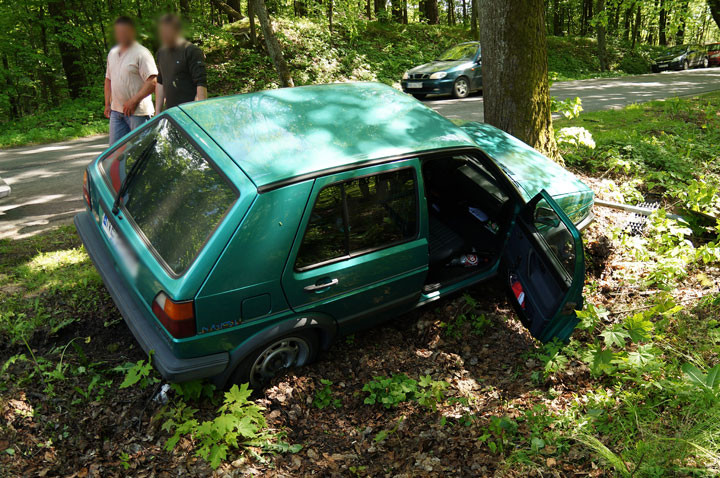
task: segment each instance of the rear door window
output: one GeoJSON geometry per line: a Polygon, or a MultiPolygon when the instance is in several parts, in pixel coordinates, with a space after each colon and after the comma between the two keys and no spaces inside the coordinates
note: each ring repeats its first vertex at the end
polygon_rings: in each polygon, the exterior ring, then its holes
{"type": "Polygon", "coordinates": [[[179,275],[187,269],[215,229],[238,197],[238,192],[177,126],[166,118],[146,127],[102,160],[102,167],[116,194],[134,162],[144,156],[143,162],[131,182],[121,202],[132,221],[165,264],[175,275],[179,275]]]}
{"type": "Polygon", "coordinates": [[[415,173],[411,167],[398,170],[350,180],[325,187],[318,195],[297,257],[295,267],[300,270],[345,257],[351,257],[413,239],[417,236],[418,230],[417,189],[415,173]]]}

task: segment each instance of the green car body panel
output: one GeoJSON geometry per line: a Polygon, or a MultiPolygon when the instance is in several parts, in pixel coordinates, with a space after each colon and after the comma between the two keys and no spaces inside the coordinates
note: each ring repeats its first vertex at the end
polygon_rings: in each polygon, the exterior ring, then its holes
{"type": "Polygon", "coordinates": [[[527,204],[542,191],[549,203],[561,206],[558,215],[570,228],[579,251],[570,287],[561,306],[539,339],[568,338],[576,322],[567,304],[581,304],[584,269],[579,232],[573,226],[588,217],[593,198],[591,191],[574,176],[519,141],[486,124],[468,123],[459,127],[412,98],[386,86],[373,83],[348,83],[273,90],[188,104],[168,110],[119,141],[89,165],[87,171],[90,206],[75,218],[78,231],[120,310],[144,349],[159,349],[154,361],[166,379],[179,381],[212,376],[221,385],[228,380],[239,361],[264,342],[298,328],[316,329],[322,346],[328,346],[335,335],[356,331],[496,275],[504,266],[500,258],[483,272],[429,293],[422,292],[428,271],[428,206],[423,194],[422,158],[454,151],[485,153],[496,164],[498,176],[505,175],[519,199],[514,211],[520,217],[527,204]],[[185,270],[178,274],[164,264],[122,205],[116,215],[111,212],[117,193],[102,162],[136,136],[165,120],[185,135],[236,192],[235,200],[185,270]],[[300,271],[294,263],[319,192],[326,186],[356,178],[403,169],[413,172],[417,189],[417,235],[401,243],[300,271]],[[175,338],[153,312],[153,302],[161,291],[174,301],[193,301],[196,333],[186,338],[175,338]],[[104,231],[103,220],[107,220],[134,258],[135,269],[104,231]],[[307,287],[330,277],[341,279],[330,292],[307,293],[307,287]]]}

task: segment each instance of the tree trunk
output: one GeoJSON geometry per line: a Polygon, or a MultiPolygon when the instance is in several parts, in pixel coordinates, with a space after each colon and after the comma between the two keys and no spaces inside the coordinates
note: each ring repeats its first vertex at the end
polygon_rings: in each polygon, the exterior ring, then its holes
{"type": "Polygon", "coordinates": [[[658,32],[659,44],[663,46],[667,46],[667,17],[666,0],[660,0],[660,9],[658,23],[658,32]]]}
{"type": "Polygon", "coordinates": [[[560,4],[561,0],[554,0],[553,3],[552,30],[554,36],[562,36],[561,13],[561,6],[560,4]]]}
{"type": "Polygon", "coordinates": [[[635,20],[633,25],[632,38],[632,43],[631,48],[634,49],[637,42],[639,40],[640,26],[642,19],[642,6],[639,2],[636,7],[635,20]]]}
{"type": "Polygon", "coordinates": [[[190,0],[180,0],[180,11],[182,15],[186,21],[189,20],[190,16],[190,0]]]}
{"type": "MultiPolygon", "coordinates": [[[[234,10],[240,14],[242,19],[241,5],[240,0],[227,0],[227,5],[234,10]]],[[[228,21],[231,23],[238,20],[238,18],[231,14],[226,11],[226,12],[228,16],[228,21]]]]}
{"type": "Polygon", "coordinates": [[[426,10],[425,14],[429,24],[439,24],[439,17],[438,4],[437,0],[426,0],[425,2],[426,10]]]}
{"type": "Polygon", "coordinates": [[[62,29],[67,28],[71,25],[66,5],[64,0],[54,0],[48,3],[48,11],[51,16],[59,27],[56,26],[57,42],[63,68],[66,77],[69,93],[71,98],[78,98],[82,90],[87,84],[87,80],[82,65],[82,50],[67,40],[68,36],[62,29]]]}
{"type": "Polygon", "coordinates": [[[335,0],[326,0],[327,2],[327,11],[329,26],[329,30],[331,34],[333,31],[333,1],[335,0]]]}
{"type": "Polygon", "coordinates": [[[248,0],[248,7],[247,9],[249,18],[250,26],[250,37],[251,43],[253,47],[257,46],[257,35],[256,30],[255,17],[252,6],[252,0],[248,0]]]}
{"type": "Polygon", "coordinates": [[[403,16],[402,13],[402,0],[391,0],[391,12],[392,20],[398,23],[402,23],[403,16]]]}
{"type": "Polygon", "coordinates": [[[678,7],[677,11],[681,17],[680,21],[678,22],[678,26],[675,44],[681,44],[685,42],[685,36],[687,24],[687,18],[689,5],[689,1],[683,1],[678,7]]]}
{"type": "Polygon", "coordinates": [[[371,0],[366,0],[366,16],[368,21],[370,21],[372,18],[372,13],[371,0]]]}
{"type": "Polygon", "coordinates": [[[512,2],[492,0],[481,0],[480,34],[483,53],[483,74],[485,121],[515,136],[551,157],[557,158],[558,154],[552,128],[548,75],[546,32],[543,0],[516,0],[512,2]]]}
{"type": "Polygon", "coordinates": [[[471,35],[474,40],[479,40],[479,27],[478,29],[479,17],[478,12],[480,0],[471,0],[471,35]]]}
{"type": "Polygon", "coordinates": [[[462,0],[462,20],[463,24],[466,24],[467,22],[467,5],[466,0],[462,0]]]}
{"type": "Polygon", "coordinates": [[[454,0],[447,0],[448,16],[448,25],[454,25],[456,24],[455,13],[455,7],[454,0]]]}
{"type": "Polygon", "coordinates": [[[707,2],[709,6],[711,14],[714,20],[718,27],[719,29],[720,27],[720,0],[707,0],[707,2]]]}
{"type": "Polygon", "coordinates": [[[609,62],[607,56],[606,34],[607,22],[607,18],[605,8],[605,0],[597,0],[595,7],[598,56],[601,71],[607,71],[609,68],[609,62]]]}
{"type": "MultiPolygon", "coordinates": [[[[240,11],[227,3],[221,0],[211,0],[211,2],[221,10],[227,14],[230,21],[236,21],[241,20],[244,18],[240,11]]],[[[239,0],[235,2],[231,0],[231,3],[237,3],[239,9],[239,0]]]]}
{"type": "Polygon", "coordinates": [[[258,18],[265,41],[266,47],[276,69],[280,82],[283,87],[290,87],[294,86],[288,67],[283,55],[281,47],[274,33],[267,11],[264,0],[250,0],[252,3],[252,8],[253,12],[258,18]]]}

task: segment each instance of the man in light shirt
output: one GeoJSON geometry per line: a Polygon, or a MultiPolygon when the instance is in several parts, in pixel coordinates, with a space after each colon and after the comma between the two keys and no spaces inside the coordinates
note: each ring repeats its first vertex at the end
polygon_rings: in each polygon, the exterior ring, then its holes
{"type": "Polygon", "coordinates": [[[154,113],[154,106],[150,95],[155,89],[158,71],[152,54],[136,41],[136,31],[133,20],[128,17],[118,17],[114,23],[114,34],[117,45],[111,49],[108,55],[104,88],[105,94],[105,116],[110,119],[110,144],[113,144],[122,137],[149,119],[154,113]]]}

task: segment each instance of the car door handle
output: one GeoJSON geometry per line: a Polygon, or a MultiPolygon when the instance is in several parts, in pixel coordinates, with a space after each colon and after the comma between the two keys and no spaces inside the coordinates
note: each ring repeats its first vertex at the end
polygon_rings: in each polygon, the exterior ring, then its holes
{"type": "Polygon", "coordinates": [[[336,277],[328,282],[322,283],[318,283],[310,285],[304,287],[304,290],[307,291],[312,292],[322,290],[338,284],[340,282],[339,281],[336,277]]]}

